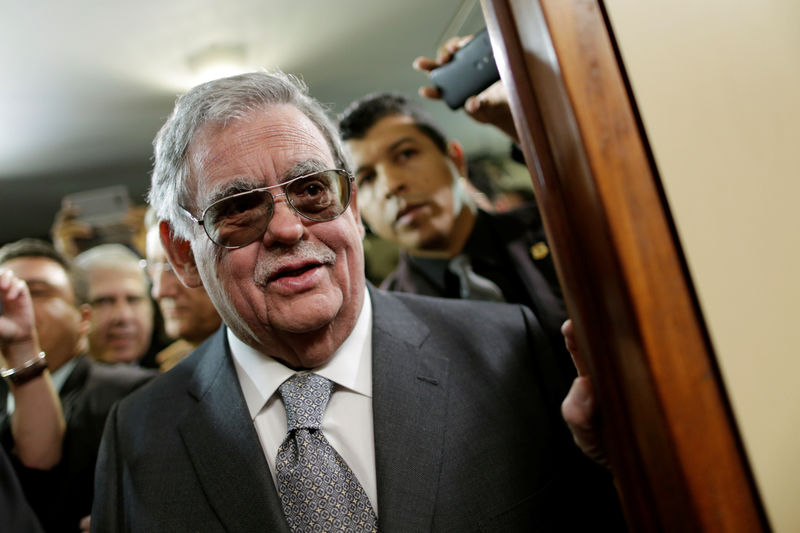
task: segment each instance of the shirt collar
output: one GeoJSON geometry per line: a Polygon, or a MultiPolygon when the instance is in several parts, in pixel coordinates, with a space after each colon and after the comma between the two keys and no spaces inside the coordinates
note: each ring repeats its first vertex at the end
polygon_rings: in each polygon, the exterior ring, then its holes
{"type": "Polygon", "coordinates": [[[76,358],[72,358],[60,366],[58,369],[51,373],[51,379],[54,386],[55,390],[60,392],[64,384],[77,363],[76,358]]]}
{"type": "MultiPolygon", "coordinates": [[[[371,351],[372,321],[371,302],[368,291],[365,286],[363,302],[355,327],[331,358],[324,365],[310,370],[329,379],[339,386],[344,387],[364,396],[372,398],[372,355],[371,351]]],[[[282,383],[297,372],[277,360],[258,351],[246,344],[227,327],[226,333],[238,378],[251,416],[253,420],[282,383]]]]}

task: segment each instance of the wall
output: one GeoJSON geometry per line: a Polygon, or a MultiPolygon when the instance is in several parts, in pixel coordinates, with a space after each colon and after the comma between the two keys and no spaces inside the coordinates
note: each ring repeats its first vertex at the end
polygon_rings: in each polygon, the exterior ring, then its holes
{"type": "Polygon", "coordinates": [[[606,0],[606,5],[654,153],[744,441],[773,529],[779,533],[800,531],[800,356],[800,207],[800,174],[798,158],[800,135],[800,3],[795,0],[710,0],[702,1],[606,0]]]}

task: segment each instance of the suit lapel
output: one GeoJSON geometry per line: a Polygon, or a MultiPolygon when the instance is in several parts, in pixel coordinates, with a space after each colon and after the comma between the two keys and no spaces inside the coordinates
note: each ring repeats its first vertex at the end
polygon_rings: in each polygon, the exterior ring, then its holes
{"type": "Polygon", "coordinates": [[[422,531],[429,529],[432,521],[442,457],[446,415],[448,360],[444,354],[426,353],[423,346],[430,333],[428,327],[408,310],[402,302],[389,294],[371,290],[373,308],[373,404],[379,520],[381,527],[387,530],[422,531]]]}
{"type": "Polygon", "coordinates": [[[262,449],[239,386],[225,337],[225,329],[221,328],[205,347],[203,353],[195,354],[199,360],[189,392],[197,401],[195,408],[180,424],[179,428],[202,489],[226,530],[231,531],[288,531],[278,497],[262,449]]]}

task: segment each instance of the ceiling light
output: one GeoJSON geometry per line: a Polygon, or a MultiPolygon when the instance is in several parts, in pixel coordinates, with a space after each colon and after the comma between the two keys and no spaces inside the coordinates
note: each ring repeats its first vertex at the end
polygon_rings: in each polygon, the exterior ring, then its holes
{"type": "Polygon", "coordinates": [[[246,64],[246,47],[242,44],[224,44],[219,43],[211,45],[188,57],[186,61],[191,76],[190,87],[211,80],[243,73],[254,70],[246,64]]]}

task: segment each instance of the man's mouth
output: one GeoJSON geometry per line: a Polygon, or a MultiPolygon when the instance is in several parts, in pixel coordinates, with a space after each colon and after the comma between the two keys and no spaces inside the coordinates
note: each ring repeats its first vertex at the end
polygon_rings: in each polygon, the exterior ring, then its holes
{"type": "Polygon", "coordinates": [[[415,213],[426,205],[425,203],[413,203],[406,205],[398,211],[395,220],[395,225],[407,223],[413,218],[415,213]]]}
{"type": "Polygon", "coordinates": [[[273,251],[265,259],[257,264],[255,272],[255,280],[257,284],[263,287],[273,282],[281,280],[287,281],[292,280],[298,280],[302,277],[311,273],[320,267],[335,265],[337,257],[334,251],[320,243],[312,243],[308,241],[302,241],[290,249],[273,251]]]}
{"type": "Polygon", "coordinates": [[[323,264],[318,262],[311,262],[298,266],[292,265],[288,265],[284,267],[281,267],[267,278],[267,283],[283,278],[293,277],[297,277],[309,271],[318,267],[323,266],[323,264]]]}

